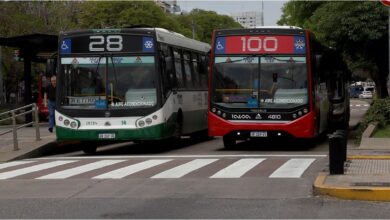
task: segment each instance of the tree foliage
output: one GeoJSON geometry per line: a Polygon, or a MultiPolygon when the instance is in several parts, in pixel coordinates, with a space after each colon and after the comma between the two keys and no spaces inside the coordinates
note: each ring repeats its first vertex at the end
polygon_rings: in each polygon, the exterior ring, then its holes
{"type": "MultiPolygon", "coordinates": [[[[241,27],[231,18],[224,15],[219,15],[212,11],[207,11],[196,9],[185,15],[173,15],[165,13],[151,0],[145,1],[47,1],[5,2],[0,2],[0,37],[9,37],[35,33],[58,34],[62,31],[78,29],[119,28],[136,25],[145,25],[153,27],[160,27],[180,33],[188,37],[192,38],[192,30],[194,25],[195,34],[195,38],[202,41],[210,43],[213,29],[241,27]]],[[[8,92],[17,90],[17,82],[22,79],[23,64],[13,61],[13,52],[14,48],[2,48],[3,61],[2,59],[5,85],[8,92]]],[[[33,71],[39,68],[33,66],[33,71]]]]}
{"type": "Polygon", "coordinates": [[[193,9],[189,14],[185,15],[181,15],[176,18],[182,26],[186,29],[192,30],[194,25],[195,39],[209,43],[211,43],[211,41],[213,30],[217,29],[238,28],[243,27],[239,23],[235,22],[233,18],[225,15],[219,15],[213,11],[207,11],[199,9],[193,9]]]}
{"type": "Polygon", "coordinates": [[[357,2],[343,1],[313,2],[301,1],[290,1],[284,5],[282,18],[278,24],[283,24],[300,26],[308,29],[314,32],[322,44],[335,49],[342,55],[350,70],[353,72],[363,71],[368,72],[376,84],[377,95],[381,98],[387,97],[388,95],[386,83],[389,71],[388,42],[388,8],[375,1],[361,1],[357,2]]]}

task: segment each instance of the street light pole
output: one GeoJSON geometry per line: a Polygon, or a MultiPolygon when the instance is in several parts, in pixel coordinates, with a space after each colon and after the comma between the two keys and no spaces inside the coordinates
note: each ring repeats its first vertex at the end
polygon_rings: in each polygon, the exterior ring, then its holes
{"type": "Polygon", "coordinates": [[[264,26],[264,0],[262,0],[261,3],[262,3],[261,18],[261,25],[264,26]]]}
{"type": "Polygon", "coordinates": [[[3,91],[4,93],[3,86],[3,75],[2,68],[3,70],[2,62],[3,64],[2,59],[2,48],[0,45],[0,104],[4,104],[3,103],[4,100],[5,102],[4,97],[3,91]]]}

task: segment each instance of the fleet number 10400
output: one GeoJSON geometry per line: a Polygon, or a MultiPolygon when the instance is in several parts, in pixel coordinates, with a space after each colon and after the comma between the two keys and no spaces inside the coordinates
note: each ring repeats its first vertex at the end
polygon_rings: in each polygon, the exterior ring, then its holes
{"type": "Polygon", "coordinates": [[[278,41],[276,37],[266,37],[262,39],[263,38],[257,37],[248,37],[250,38],[245,37],[241,37],[242,45],[242,51],[245,52],[247,51],[252,52],[257,52],[261,51],[272,52],[276,51],[278,48],[278,41]]]}

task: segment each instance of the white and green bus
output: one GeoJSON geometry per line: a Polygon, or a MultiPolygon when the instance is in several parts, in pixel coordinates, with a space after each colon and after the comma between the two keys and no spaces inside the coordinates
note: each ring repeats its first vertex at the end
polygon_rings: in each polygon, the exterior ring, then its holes
{"type": "Polygon", "coordinates": [[[208,81],[206,56],[210,49],[208,44],[187,38],[180,34],[159,28],[125,28],[123,29],[107,29],[75,31],[62,33],[59,38],[59,52],[57,72],[57,95],[55,116],[56,120],[56,134],[58,140],[78,140],[82,141],[105,140],[131,140],[135,141],[152,140],[158,140],[185,135],[198,134],[202,131],[207,135],[207,110],[208,98],[207,93],[208,81]]]}

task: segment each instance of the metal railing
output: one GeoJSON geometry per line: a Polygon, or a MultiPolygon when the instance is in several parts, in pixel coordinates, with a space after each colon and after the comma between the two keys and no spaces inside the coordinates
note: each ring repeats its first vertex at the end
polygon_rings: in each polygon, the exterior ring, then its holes
{"type": "Polygon", "coordinates": [[[38,111],[38,107],[36,103],[34,103],[15,109],[6,112],[0,113],[0,117],[5,115],[6,117],[7,118],[0,119],[0,122],[12,119],[12,129],[8,130],[4,132],[0,133],[0,136],[13,132],[13,143],[14,147],[13,150],[15,151],[19,150],[18,143],[17,131],[18,129],[32,125],[34,125],[36,132],[36,141],[40,140],[39,119],[38,111]],[[34,116],[34,120],[31,122],[20,125],[16,125],[16,117],[25,115],[30,113],[34,116]],[[29,110],[28,109],[32,107],[32,108],[33,109],[29,110]]]}

